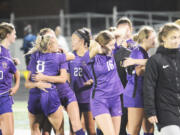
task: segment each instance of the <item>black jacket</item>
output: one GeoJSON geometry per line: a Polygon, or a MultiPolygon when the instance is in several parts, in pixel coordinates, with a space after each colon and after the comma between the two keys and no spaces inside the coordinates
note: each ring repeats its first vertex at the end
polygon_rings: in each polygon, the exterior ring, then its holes
{"type": "Polygon", "coordinates": [[[126,70],[123,66],[122,68],[123,61],[125,60],[125,58],[129,57],[129,56],[131,52],[132,51],[122,46],[116,51],[116,53],[114,55],[115,60],[117,68],[118,74],[122,83],[124,87],[124,89],[127,83],[127,78],[126,75],[127,77],[126,70]]]}
{"type": "Polygon", "coordinates": [[[144,101],[144,107],[147,118],[148,117],[155,115],[157,116],[159,123],[157,124],[159,129],[159,130],[163,127],[169,125],[176,125],[180,126],[180,53],[179,49],[167,49],[161,46],[162,47],[159,47],[155,55],[152,56],[148,61],[146,65],[146,69],[144,77],[143,91],[144,101]]]}

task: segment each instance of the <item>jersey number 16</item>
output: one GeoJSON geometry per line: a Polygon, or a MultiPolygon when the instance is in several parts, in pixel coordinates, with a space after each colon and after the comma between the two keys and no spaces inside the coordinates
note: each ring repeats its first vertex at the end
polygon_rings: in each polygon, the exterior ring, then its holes
{"type": "Polygon", "coordinates": [[[107,65],[108,71],[115,69],[114,68],[114,66],[112,60],[108,60],[110,61],[107,61],[107,65]]]}

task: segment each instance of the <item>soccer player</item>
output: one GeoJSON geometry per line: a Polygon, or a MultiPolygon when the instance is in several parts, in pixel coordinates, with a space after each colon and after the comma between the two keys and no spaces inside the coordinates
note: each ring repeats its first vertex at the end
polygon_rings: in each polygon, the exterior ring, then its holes
{"type": "MultiPolygon", "coordinates": [[[[147,51],[151,48],[155,47],[155,42],[156,36],[155,32],[152,27],[145,26],[140,29],[138,33],[137,42],[139,45],[133,50],[132,50],[129,61],[131,61],[128,63],[132,63],[131,60],[131,58],[135,59],[134,61],[138,60],[136,59],[142,59],[138,61],[140,61],[144,62],[144,66],[143,64],[139,65],[135,65],[138,63],[131,64],[135,66],[134,67],[134,69],[130,72],[129,70],[128,74],[127,79],[128,77],[128,82],[125,89],[124,96],[124,106],[128,108],[128,123],[127,128],[128,134],[133,135],[137,135],[139,134],[143,119],[145,117],[144,115],[143,98],[142,94],[143,78],[143,73],[145,68],[144,68],[147,60],[149,57],[147,51]]],[[[153,134],[153,125],[148,124],[145,119],[144,122],[145,123],[147,124],[143,124],[145,135],[153,134]]]]}
{"type": "MultiPolygon", "coordinates": [[[[76,97],[73,91],[70,87],[69,83],[66,80],[66,83],[62,84],[58,84],[58,81],[57,83],[55,78],[54,82],[51,76],[49,76],[42,74],[37,74],[37,75],[33,77],[35,78],[33,79],[38,80],[44,81],[44,80],[48,81],[49,79],[55,83],[56,83],[57,88],[59,96],[59,98],[62,104],[65,108],[67,112],[70,119],[71,125],[72,123],[73,132],[77,135],[83,135],[85,134],[82,128],[82,126],[80,120],[79,109],[76,97]]],[[[68,69],[68,66],[66,62],[65,64],[61,65],[60,69],[66,69],[64,70],[68,69]]],[[[59,77],[58,75],[57,77],[59,77]]]]}
{"type": "Polygon", "coordinates": [[[14,64],[16,65],[20,64],[20,62],[18,58],[13,58],[11,57],[9,49],[8,49],[11,44],[15,41],[16,36],[16,32],[13,24],[4,22],[3,21],[0,25],[1,29],[1,34],[3,41],[0,41],[4,43],[0,45],[0,56],[4,56],[9,58],[13,60],[14,64]],[[11,36],[6,37],[7,35],[8,34],[11,36]]]}
{"type": "Polygon", "coordinates": [[[42,81],[38,81],[38,82],[33,79],[34,74],[39,73],[43,73],[46,75],[50,75],[54,76],[59,74],[61,72],[61,76],[56,80],[60,83],[65,83],[67,79],[67,75],[66,70],[59,70],[59,68],[66,60],[66,58],[64,54],[58,53],[58,45],[57,40],[54,35],[49,34],[45,34],[47,35],[41,36],[39,35],[36,41],[36,43],[35,47],[30,50],[30,53],[32,53],[30,62],[28,67],[29,73],[27,81],[26,79],[25,87],[30,88],[29,95],[28,107],[29,115],[30,122],[31,134],[40,134],[39,125],[37,118],[39,119],[42,115],[43,114],[48,118],[54,129],[57,135],[61,134],[60,133],[60,128],[63,116],[61,103],[60,102],[57,91],[56,85],[52,82],[42,81]]]}
{"type": "Polygon", "coordinates": [[[116,45],[114,46],[118,45],[122,45],[122,46],[127,48],[131,50],[132,50],[136,47],[136,43],[133,40],[133,28],[132,23],[130,19],[126,17],[124,17],[120,18],[117,22],[116,31],[120,31],[120,33],[123,33],[117,37],[116,40],[116,45]],[[121,32],[124,31],[124,33],[121,32]],[[122,40],[123,38],[123,42],[122,40]]]}
{"type": "MultiPolygon", "coordinates": [[[[121,81],[124,87],[126,86],[127,82],[127,77],[126,68],[122,66],[122,64],[126,57],[129,57],[130,54],[133,49],[133,47],[134,49],[136,44],[132,39],[132,35],[133,29],[132,22],[126,17],[121,17],[117,22],[116,28],[114,32],[116,40],[115,46],[117,49],[115,50],[114,57],[116,62],[117,68],[118,73],[121,81]]],[[[127,119],[127,108],[124,107],[123,100],[123,94],[120,95],[121,100],[122,110],[123,113],[121,117],[121,122],[120,135],[127,135],[126,131],[127,119]]]]}
{"type": "MultiPolygon", "coordinates": [[[[76,97],[68,82],[66,80],[66,83],[62,84],[58,83],[56,78],[60,77],[58,76],[53,76],[55,77],[45,75],[40,73],[35,76],[34,75],[34,80],[39,81],[54,81],[52,82],[56,83],[57,89],[59,96],[59,98],[62,104],[65,108],[67,112],[70,119],[71,125],[72,123],[73,132],[77,135],[83,135],[85,134],[82,128],[81,122],[80,120],[79,109],[76,97]]],[[[61,65],[60,69],[63,70],[67,70],[68,68],[68,67],[67,63],[65,63],[61,65]]],[[[61,76],[61,73],[60,74],[61,76]]]]}
{"type": "Polygon", "coordinates": [[[13,101],[12,97],[17,91],[19,87],[20,81],[20,74],[18,70],[16,68],[11,58],[10,53],[8,47],[14,42],[16,37],[16,33],[15,29],[13,25],[8,23],[1,23],[0,26],[0,70],[0,124],[1,126],[0,135],[9,135],[9,134],[13,135],[14,133],[14,120],[12,111],[12,107],[13,101]],[[15,83],[13,87],[12,86],[12,82],[13,76],[14,74],[15,82],[15,83]]]}
{"type": "Polygon", "coordinates": [[[84,116],[85,125],[88,135],[95,135],[95,122],[94,122],[92,114],[90,110],[90,93],[92,89],[93,80],[92,79],[92,75],[91,75],[86,62],[88,61],[89,57],[89,50],[88,50],[90,43],[91,35],[90,31],[86,28],[82,28],[77,30],[72,34],[72,49],[74,53],[75,57],[75,59],[69,62],[69,66],[70,80],[71,87],[74,91],[75,92],[78,103],[79,104],[80,114],[84,116]]]}
{"type": "MultiPolygon", "coordinates": [[[[77,105],[76,107],[76,98],[73,91],[72,90],[69,86],[69,85],[67,82],[63,84],[58,84],[56,85],[58,89],[58,93],[62,104],[66,109],[68,111],[71,118],[71,122],[72,120],[73,122],[74,131],[78,131],[81,127],[81,124],[78,123],[80,118],[79,117],[79,110],[77,105]],[[77,112],[75,116],[74,113],[70,113],[73,111],[76,112],[77,112]],[[73,108],[76,108],[76,111],[74,110],[70,110],[73,108]],[[71,106],[74,104],[75,104],[74,107],[71,106]],[[70,104],[71,103],[73,104],[70,104]]],[[[47,118],[44,118],[44,122],[40,125],[42,128],[43,135],[49,135],[52,127],[47,118]]],[[[55,34],[53,30],[49,28],[44,28],[40,30],[39,35],[43,36],[44,35],[49,34],[55,37],[55,34]]],[[[66,60],[70,60],[74,59],[74,55],[71,53],[65,51],[64,49],[62,50],[62,48],[59,48],[59,51],[62,51],[66,54],[66,60]]],[[[39,74],[41,73],[37,74],[36,75],[34,78],[36,81],[43,80],[44,78],[43,74],[39,74]]],[[[63,119],[61,127],[61,134],[63,135],[64,133],[64,119],[63,119]]],[[[61,67],[61,69],[68,69],[66,63],[64,63],[61,67]]],[[[49,81],[52,81],[52,79],[51,77],[49,81]]]]}
{"type": "Polygon", "coordinates": [[[101,32],[97,34],[97,36],[94,42],[93,40],[90,44],[90,50],[89,55],[91,59],[88,63],[91,68],[93,75],[93,89],[91,93],[90,104],[92,113],[98,126],[103,133],[105,135],[118,135],[119,133],[121,117],[122,114],[121,107],[120,95],[123,91],[123,87],[119,78],[118,75],[114,58],[112,52],[115,48],[114,43],[115,45],[115,39],[112,33],[108,31],[101,31],[101,32]]]}

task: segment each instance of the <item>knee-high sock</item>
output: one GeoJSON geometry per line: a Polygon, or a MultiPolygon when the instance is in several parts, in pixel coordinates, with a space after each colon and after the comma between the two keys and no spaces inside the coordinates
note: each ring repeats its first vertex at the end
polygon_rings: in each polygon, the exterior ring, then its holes
{"type": "Polygon", "coordinates": [[[82,128],[74,133],[77,135],[85,135],[85,133],[82,128]]]}

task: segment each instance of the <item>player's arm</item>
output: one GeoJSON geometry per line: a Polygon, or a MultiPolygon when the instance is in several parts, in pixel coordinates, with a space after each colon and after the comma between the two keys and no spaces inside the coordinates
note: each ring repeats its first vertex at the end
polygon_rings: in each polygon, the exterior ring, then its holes
{"type": "Polygon", "coordinates": [[[41,73],[34,74],[32,75],[32,79],[36,81],[44,81],[54,83],[65,83],[67,80],[67,73],[66,69],[60,69],[60,75],[56,76],[51,76],[45,75],[41,73]]]}
{"type": "Polygon", "coordinates": [[[145,66],[139,65],[140,66],[136,66],[136,68],[135,68],[137,76],[142,76],[144,74],[145,70],[145,66]]]}
{"type": "Polygon", "coordinates": [[[70,84],[70,73],[67,73],[67,79],[70,84]]]}
{"type": "Polygon", "coordinates": [[[134,65],[140,65],[145,66],[147,62],[147,59],[137,59],[129,58],[125,58],[127,59],[123,61],[123,67],[126,67],[134,65]]]}
{"type": "Polygon", "coordinates": [[[25,87],[29,89],[34,88],[38,88],[46,92],[48,91],[46,90],[44,89],[46,88],[51,88],[51,84],[49,83],[44,82],[40,81],[38,82],[34,82],[30,81],[31,72],[29,71],[27,79],[25,82],[25,87]]]}
{"type": "Polygon", "coordinates": [[[30,81],[31,71],[29,71],[27,76],[27,80],[25,82],[25,87],[29,89],[37,87],[38,82],[34,82],[30,81]]]}
{"type": "Polygon", "coordinates": [[[20,83],[20,72],[17,70],[14,75],[15,83],[15,85],[11,88],[10,93],[11,97],[13,95],[18,91],[20,83]]]}
{"type": "Polygon", "coordinates": [[[69,52],[62,48],[59,48],[59,52],[62,53],[64,53],[66,57],[66,61],[74,60],[75,59],[75,55],[73,53],[69,52]]]}
{"type": "Polygon", "coordinates": [[[157,84],[159,77],[160,70],[158,65],[159,59],[156,59],[159,57],[151,57],[148,61],[146,65],[146,69],[144,77],[143,88],[144,105],[144,111],[147,118],[152,124],[154,123],[158,123],[157,111],[156,104],[157,104],[156,99],[155,93],[156,93],[157,84]]]}
{"type": "Polygon", "coordinates": [[[67,61],[74,60],[75,59],[75,55],[73,54],[74,53],[68,52],[64,54],[66,55],[66,59],[67,61]]]}

